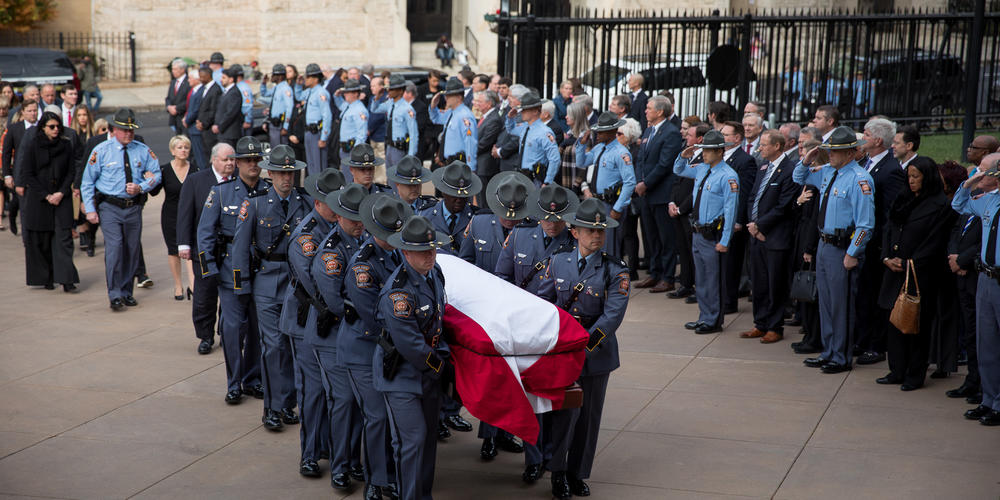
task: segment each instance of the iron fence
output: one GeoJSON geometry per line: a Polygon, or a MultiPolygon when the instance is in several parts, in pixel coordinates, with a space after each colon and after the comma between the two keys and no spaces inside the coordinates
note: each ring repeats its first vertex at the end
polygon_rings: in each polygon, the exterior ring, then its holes
{"type": "Polygon", "coordinates": [[[90,55],[98,69],[100,78],[110,80],[125,80],[136,81],[136,55],[135,36],[133,32],[105,32],[83,33],[55,32],[33,32],[21,33],[2,31],[0,35],[0,47],[23,47],[44,48],[63,51],[75,62],[85,55],[90,55]]]}
{"type": "Polygon", "coordinates": [[[626,92],[629,77],[642,74],[646,92],[670,91],[675,98],[677,114],[706,116],[709,101],[723,100],[741,110],[749,100],[765,105],[770,123],[809,121],[816,107],[826,104],[837,106],[846,123],[856,125],[876,113],[933,130],[961,128],[968,78],[978,79],[974,110],[979,123],[988,126],[1000,116],[1000,12],[988,12],[982,17],[984,35],[971,43],[975,13],[911,10],[877,14],[852,11],[777,11],[751,14],[710,12],[674,13],[635,11],[594,11],[578,7],[570,9],[567,2],[548,3],[544,13],[533,10],[534,2],[526,2],[520,12],[501,14],[497,21],[499,39],[498,70],[552,98],[562,81],[572,79],[596,100],[594,105],[604,110],[612,97],[626,92]],[[977,66],[981,69],[973,77],[967,71],[977,66]],[[976,55],[970,47],[981,46],[976,55]]]}

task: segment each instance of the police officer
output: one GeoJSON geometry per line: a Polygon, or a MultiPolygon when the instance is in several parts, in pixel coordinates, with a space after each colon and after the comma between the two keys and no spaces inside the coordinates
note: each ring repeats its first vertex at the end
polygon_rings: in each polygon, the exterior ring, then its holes
{"type": "Polygon", "coordinates": [[[252,89],[245,80],[243,66],[239,64],[234,64],[230,69],[235,79],[236,85],[240,92],[241,96],[241,112],[244,119],[241,125],[242,129],[240,136],[247,136],[251,134],[253,121],[252,110],[254,102],[252,89]]]}
{"type": "MultiPolygon", "coordinates": [[[[458,256],[491,274],[495,271],[504,243],[517,223],[528,216],[532,206],[536,205],[537,192],[529,178],[518,172],[511,171],[499,173],[491,179],[483,195],[492,211],[479,213],[472,218],[466,230],[458,256]]],[[[496,457],[498,448],[513,453],[520,453],[524,451],[522,444],[510,433],[484,422],[480,422],[478,437],[483,439],[480,455],[484,460],[491,460],[496,457]]]]}
{"type": "Polygon", "coordinates": [[[134,140],[135,130],[141,127],[130,108],[122,108],[116,112],[109,123],[113,138],[103,142],[94,148],[84,170],[80,186],[82,202],[88,222],[95,225],[100,223],[105,240],[106,280],[111,309],[118,312],[125,306],[135,306],[139,303],[133,297],[133,281],[139,261],[142,223],[140,195],[149,192],[161,182],[161,171],[155,155],[149,147],[142,143],[134,140]]]}
{"type": "Polygon", "coordinates": [[[281,330],[289,335],[294,364],[294,379],[300,413],[300,474],[307,477],[319,477],[321,472],[317,462],[321,455],[330,456],[331,424],[324,388],[322,370],[314,353],[315,320],[310,324],[311,317],[317,313],[311,310],[317,301],[318,289],[311,273],[312,262],[317,254],[319,243],[331,230],[336,220],[335,215],[323,201],[326,195],[342,188],[344,184],[342,173],[334,169],[325,169],[304,179],[304,188],[311,198],[314,207],[301,221],[289,237],[288,256],[289,282],[282,309],[280,322],[281,330]]]}
{"type": "Polygon", "coordinates": [[[364,476],[360,462],[362,423],[361,410],[353,395],[345,364],[338,361],[338,337],[342,323],[354,324],[359,321],[357,311],[344,300],[344,280],[348,261],[360,248],[361,244],[367,237],[359,214],[361,201],[369,194],[360,184],[349,184],[345,188],[325,195],[325,203],[335,217],[337,224],[322,240],[318,240],[318,249],[310,270],[323,303],[309,337],[319,363],[330,412],[332,452],[330,462],[332,487],[343,490],[350,487],[352,478],[363,481],[364,476]]]}
{"type": "Polygon", "coordinates": [[[210,57],[208,66],[211,71],[212,78],[218,86],[222,87],[221,78],[225,61],[224,55],[220,52],[213,52],[210,57]]]}
{"type": "Polygon", "coordinates": [[[394,165],[387,168],[387,179],[395,185],[395,189],[400,199],[416,212],[433,207],[439,200],[433,196],[421,194],[421,185],[432,180],[432,172],[423,166],[421,161],[415,156],[407,155],[394,165]]]}
{"type": "Polygon", "coordinates": [[[675,161],[673,170],[676,175],[695,179],[694,200],[691,217],[693,222],[692,251],[694,260],[697,302],[699,306],[699,317],[697,321],[687,322],[684,327],[698,334],[708,334],[722,331],[724,312],[722,308],[722,255],[728,250],[736,218],[740,188],[738,175],[723,159],[724,149],[732,144],[727,143],[721,133],[713,130],[706,133],[700,145],[686,148],[675,161]],[[699,147],[704,163],[692,164],[691,160],[699,147]]]}
{"type": "Polygon", "coordinates": [[[465,163],[457,160],[447,166],[434,171],[432,175],[432,181],[434,185],[442,194],[442,199],[433,207],[422,210],[418,214],[427,218],[435,226],[436,230],[444,232],[452,237],[451,244],[439,249],[444,254],[457,255],[464,239],[464,231],[474,213],[473,207],[469,203],[470,199],[482,189],[482,182],[465,163]]]}
{"type": "Polygon", "coordinates": [[[295,105],[295,101],[292,88],[285,79],[286,71],[284,64],[274,64],[271,80],[276,83],[271,89],[267,89],[266,82],[261,81],[260,97],[271,97],[271,101],[268,117],[263,126],[268,133],[271,148],[280,144],[288,144],[289,125],[295,105]]]}
{"type": "Polygon", "coordinates": [[[817,217],[820,233],[820,240],[816,257],[816,280],[819,290],[820,327],[823,346],[821,356],[803,360],[807,366],[821,368],[824,373],[839,373],[851,369],[855,298],[857,290],[857,269],[864,257],[865,246],[869,240],[875,223],[874,186],[872,177],[853,160],[859,147],[865,141],[857,139],[855,133],[847,127],[838,127],[819,148],[829,151],[830,163],[822,166],[811,166],[819,151],[815,149],[805,155],[793,171],[793,180],[800,185],[808,184],[817,187],[820,193],[817,217]]]}
{"type": "Polygon", "coordinates": [[[583,189],[585,197],[592,197],[611,205],[610,217],[619,223],[614,226],[619,229],[608,230],[605,251],[617,257],[622,255],[622,234],[619,226],[621,219],[627,215],[627,211],[636,183],[636,178],[629,150],[616,140],[617,129],[626,123],[611,112],[605,112],[600,115],[597,124],[590,129],[596,136],[596,144],[590,151],[586,151],[587,141],[585,137],[578,140],[576,147],[577,164],[580,169],[593,165],[593,171],[587,175],[587,184],[583,189]]]}
{"type": "Polygon", "coordinates": [[[573,235],[577,242],[577,249],[552,255],[538,294],[574,316],[590,334],[584,365],[579,380],[583,393],[583,402],[571,431],[564,426],[574,420],[563,415],[554,418],[552,438],[553,454],[548,466],[552,473],[552,493],[556,498],[565,499],[572,495],[589,496],[589,487],[584,480],[589,478],[596,450],[609,374],[620,366],[617,341],[615,333],[625,315],[630,293],[629,271],[624,262],[602,251],[606,230],[619,225],[616,220],[609,218],[607,206],[599,200],[588,198],[581,202],[576,212],[569,217],[573,235]],[[572,436],[567,452],[563,453],[567,432],[572,436]]]}
{"type": "Polygon", "coordinates": [[[449,235],[435,230],[428,219],[413,215],[405,221],[400,232],[390,235],[387,242],[402,252],[403,261],[388,278],[379,295],[376,318],[384,329],[375,351],[373,362],[373,383],[376,390],[382,392],[387,407],[400,499],[431,498],[437,447],[435,431],[441,396],[440,374],[451,352],[442,335],[444,309],[446,304],[444,275],[435,261],[437,249],[449,244],[449,235]]]}
{"type": "Polygon", "coordinates": [[[310,63],[306,68],[305,77],[306,89],[305,122],[305,133],[304,142],[309,175],[313,175],[326,168],[328,163],[328,155],[327,142],[331,133],[332,113],[329,106],[330,96],[324,87],[319,84],[323,76],[320,67],[314,63],[310,63]]]}
{"type": "Polygon", "coordinates": [[[217,288],[221,304],[220,330],[227,375],[227,393],[224,400],[229,404],[240,404],[244,392],[262,400],[264,394],[260,371],[260,340],[255,311],[250,295],[235,295],[233,277],[232,246],[239,209],[245,199],[249,196],[265,192],[269,186],[265,181],[260,180],[260,168],[258,164],[263,157],[263,150],[259,142],[254,137],[244,137],[239,140],[232,158],[236,159],[238,177],[213,186],[205,200],[197,230],[197,242],[199,265],[203,278],[214,278],[218,284],[217,288]]]}
{"type": "Polygon", "coordinates": [[[293,363],[289,337],[280,330],[280,315],[289,279],[287,258],[288,236],[311,209],[312,200],[302,189],[293,188],[294,173],[305,168],[305,163],[296,160],[292,149],[286,145],[279,145],[272,149],[262,167],[268,171],[273,183],[268,191],[248,197],[242,204],[237,219],[232,255],[234,288],[236,295],[252,295],[257,310],[262,349],[262,371],[265,395],[262,421],[268,429],[277,430],[282,428],[282,424],[297,424],[299,420],[294,411],[296,400],[293,377],[293,363]]]}
{"type": "MultiPolygon", "coordinates": [[[[521,105],[517,109],[521,119],[526,125],[525,129],[519,132],[521,158],[520,171],[535,181],[534,185],[538,187],[552,183],[559,170],[561,160],[556,139],[550,128],[539,119],[543,102],[535,92],[529,92],[521,101],[521,105]]],[[[508,118],[508,132],[513,133],[513,120],[508,118]]]]}
{"type": "Polygon", "coordinates": [[[366,143],[361,143],[352,148],[349,161],[347,163],[350,172],[354,183],[361,185],[369,195],[370,194],[381,192],[391,192],[392,188],[388,185],[374,182],[374,176],[375,168],[386,163],[383,159],[376,157],[372,146],[366,143]]]}
{"type": "Polygon", "coordinates": [[[415,112],[412,106],[402,98],[407,82],[401,74],[392,74],[389,79],[388,88],[389,99],[378,106],[373,113],[387,113],[385,161],[387,168],[396,165],[404,155],[416,156],[419,143],[419,137],[415,112]]]}
{"type": "Polygon", "coordinates": [[[952,202],[953,209],[959,213],[975,215],[981,218],[983,231],[982,245],[977,268],[981,275],[977,283],[976,304],[977,352],[979,365],[982,400],[979,406],[964,413],[966,418],[979,420],[981,424],[991,426],[1000,425],[1000,243],[1000,229],[1000,192],[997,188],[997,180],[1000,176],[995,159],[992,167],[987,171],[979,170],[957,190],[952,202]],[[983,189],[985,193],[973,199],[970,192],[991,176],[990,186],[983,189]]]}
{"type": "Polygon", "coordinates": [[[368,111],[361,99],[361,92],[366,87],[356,79],[347,79],[342,87],[335,92],[334,99],[336,105],[340,111],[339,154],[343,172],[348,183],[353,182],[350,171],[347,166],[352,149],[357,145],[366,142],[368,135],[368,111]]]}
{"type": "Polygon", "coordinates": [[[476,159],[478,143],[477,122],[470,109],[463,103],[463,99],[465,90],[461,82],[454,76],[447,81],[444,91],[434,95],[428,108],[431,121],[444,127],[442,133],[438,157],[434,160],[437,167],[448,165],[455,161],[461,161],[468,165],[474,173],[476,166],[476,159]],[[442,111],[438,109],[438,101],[443,93],[446,103],[446,109],[442,111]]]}

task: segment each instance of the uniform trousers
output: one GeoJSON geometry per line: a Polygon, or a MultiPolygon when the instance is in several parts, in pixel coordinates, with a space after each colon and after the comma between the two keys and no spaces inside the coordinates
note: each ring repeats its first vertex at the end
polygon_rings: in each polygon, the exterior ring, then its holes
{"type": "Polygon", "coordinates": [[[784,313],[789,291],[789,266],[791,251],[787,249],[781,250],[774,250],[768,249],[766,243],[762,242],[756,238],[752,238],[750,242],[749,254],[753,315],[755,328],[765,332],[772,331],[783,334],[784,313]]]}
{"type": "Polygon", "coordinates": [[[738,308],[738,298],[744,269],[744,265],[747,254],[747,249],[749,234],[745,228],[740,231],[733,231],[728,249],[723,258],[723,304],[726,310],[738,308]]]}
{"type": "Polygon", "coordinates": [[[79,276],[73,261],[74,242],[70,228],[60,228],[56,227],[54,231],[43,231],[23,230],[23,241],[25,250],[26,284],[30,286],[41,286],[55,283],[68,284],[79,283],[79,276]]]}
{"type": "Polygon", "coordinates": [[[320,132],[305,132],[304,142],[306,153],[307,172],[309,176],[319,173],[328,166],[328,147],[319,148],[320,132]]]}
{"type": "Polygon", "coordinates": [[[337,353],[335,348],[322,347],[324,348],[314,348],[315,356],[320,366],[322,379],[326,395],[326,402],[331,424],[331,451],[330,460],[331,474],[347,473],[351,467],[360,465],[363,419],[360,408],[355,400],[346,366],[337,362],[337,353]]]}
{"type": "Polygon", "coordinates": [[[699,311],[699,317],[698,321],[710,326],[722,325],[724,316],[722,308],[722,255],[715,249],[716,241],[707,239],[700,234],[694,234],[692,238],[692,251],[695,268],[695,288],[699,311]]]}
{"type": "Polygon", "coordinates": [[[816,277],[819,298],[820,328],[823,347],[822,358],[831,362],[850,366],[852,358],[852,350],[854,331],[855,303],[858,281],[858,270],[863,262],[862,257],[857,268],[849,271],[845,269],[843,263],[846,250],[824,242],[820,240],[816,258],[817,262],[816,277]]]}
{"type": "Polygon", "coordinates": [[[221,313],[220,326],[220,335],[227,372],[227,391],[246,390],[260,383],[260,343],[257,322],[257,314],[250,295],[236,295],[231,287],[221,284],[218,288],[221,313]]]}
{"type": "Polygon", "coordinates": [[[353,176],[350,171],[349,163],[350,159],[350,152],[344,153],[342,147],[341,149],[338,144],[339,157],[340,159],[340,166],[341,170],[345,177],[345,182],[348,184],[353,183],[353,176]]]}
{"type": "Polygon", "coordinates": [[[289,140],[287,135],[281,136],[282,127],[278,126],[276,127],[269,123],[268,126],[268,135],[271,147],[283,144],[289,144],[289,140]]]}
{"type": "MultiPolygon", "coordinates": [[[[607,387],[610,373],[598,375],[582,376],[578,379],[583,392],[583,403],[578,412],[578,416],[572,430],[572,436],[567,455],[567,474],[577,479],[586,479],[590,477],[593,462],[596,452],[597,444],[607,387]]],[[[558,460],[553,453],[553,461],[558,460]]]]}
{"type": "Polygon", "coordinates": [[[362,410],[364,429],[363,433],[365,449],[364,453],[366,481],[377,486],[387,486],[395,476],[395,468],[392,462],[392,452],[389,434],[388,417],[385,400],[380,392],[373,387],[372,366],[349,364],[347,370],[352,391],[355,399],[362,410]]]}
{"type": "Polygon", "coordinates": [[[437,423],[436,418],[439,410],[441,391],[440,382],[429,377],[422,377],[422,394],[391,391],[382,393],[386,404],[389,420],[400,500],[431,499],[432,493],[437,443],[437,423]]]}
{"type": "Polygon", "coordinates": [[[695,273],[692,250],[692,229],[690,220],[686,215],[682,215],[670,219],[673,226],[674,236],[673,240],[676,244],[675,248],[678,262],[680,267],[679,280],[680,286],[692,289],[695,285],[695,273]]]}
{"type": "Polygon", "coordinates": [[[580,414],[580,408],[557,410],[537,415],[540,426],[540,433],[536,446],[524,442],[525,454],[525,466],[541,464],[547,460],[546,469],[555,472],[565,472],[567,465],[567,455],[572,438],[574,428],[580,414]]]}
{"type": "Polygon", "coordinates": [[[254,302],[256,306],[261,344],[261,368],[264,390],[264,409],[278,410],[295,407],[297,398],[294,383],[294,367],[289,336],[282,333],[279,326],[282,301],[254,294],[254,302]]]}
{"type": "Polygon", "coordinates": [[[1000,283],[995,279],[988,278],[984,275],[979,277],[976,296],[977,314],[977,350],[982,391],[982,404],[994,410],[1000,409],[1000,283]]]}
{"type": "Polygon", "coordinates": [[[220,312],[219,280],[217,275],[205,277],[202,273],[200,259],[192,258],[193,268],[195,279],[193,285],[192,310],[192,317],[195,333],[197,338],[213,343],[216,330],[216,316],[220,317],[218,329],[221,334],[224,327],[224,319],[220,312]]]}
{"type": "Polygon", "coordinates": [[[107,202],[99,204],[98,210],[105,242],[105,253],[106,279],[109,299],[119,299],[133,295],[134,275],[138,265],[139,247],[142,227],[141,206],[135,205],[126,208],[122,208],[107,202]]]}
{"type": "Polygon", "coordinates": [[[669,216],[667,204],[652,204],[646,203],[640,213],[643,233],[648,235],[649,245],[645,251],[649,265],[650,277],[658,281],[662,280],[674,284],[678,255],[674,242],[680,239],[676,230],[676,224],[669,216]]]}
{"type": "Polygon", "coordinates": [[[963,331],[961,343],[967,354],[967,374],[964,383],[974,388],[980,388],[980,376],[978,364],[976,325],[977,318],[976,309],[976,299],[979,273],[971,271],[964,276],[956,276],[963,331]]]}
{"type": "MultiPolygon", "coordinates": [[[[386,145],[385,148],[385,167],[388,168],[394,166],[405,156],[407,152],[396,148],[392,146],[386,145]]],[[[375,182],[381,182],[376,179],[375,182]]]]}
{"type": "Polygon", "coordinates": [[[200,170],[207,167],[207,165],[204,161],[205,156],[206,158],[201,132],[194,127],[188,127],[188,137],[190,138],[191,146],[190,162],[196,167],[193,171],[200,170]]]}
{"type": "Polygon", "coordinates": [[[289,343],[292,353],[294,368],[294,381],[300,415],[300,456],[302,460],[319,460],[321,453],[330,451],[331,426],[327,408],[321,369],[312,346],[299,337],[289,336],[289,343]]]}
{"type": "MultiPolygon", "coordinates": [[[[882,283],[885,269],[881,261],[880,251],[872,245],[870,249],[866,247],[864,267],[859,264],[857,296],[855,300],[856,315],[854,319],[855,337],[852,346],[856,345],[862,351],[886,352],[887,332],[890,325],[889,320],[890,310],[881,308],[878,304],[878,298],[882,283]]],[[[935,307],[928,305],[924,307],[935,307]]]]}

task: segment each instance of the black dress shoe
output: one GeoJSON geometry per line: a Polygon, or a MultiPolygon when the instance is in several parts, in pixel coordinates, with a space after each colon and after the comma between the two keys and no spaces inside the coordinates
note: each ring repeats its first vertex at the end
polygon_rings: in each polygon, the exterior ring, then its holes
{"type": "Polygon", "coordinates": [[[351,478],[357,481],[365,481],[364,467],[360,465],[355,465],[350,468],[349,474],[351,478]]]}
{"type": "Polygon", "coordinates": [[[858,355],[857,360],[857,364],[862,365],[868,365],[877,363],[885,360],[886,358],[885,353],[880,353],[873,351],[864,351],[858,355]]]}
{"type": "Polygon", "coordinates": [[[980,417],[979,421],[982,425],[991,426],[995,426],[1000,425],[1000,411],[992,410],[988,413],[980,417]]]}
{"type": "Polygon", "coordinates": [[[900,387],[901,391],[908,392],[908,391],[912,391],[918,389],[922,387],[922,384],[919,385],[910,383],[906,382],[908,383],[903,383],[900,387]]]}
{"type": "Polygon", "coordinates": [[[52,283],[46,283],[43,288],[47,290],[54,290],[55,288],[54,284],[52,283]]]}
{"type": "Polygon", "coordinates": [[[94,257],[95,253],[95,247],[93,243],[91,243],[86,250],[86,255],[89,257],[94,257]]]}
{"type": "Polygon", "coordinates": [[[316,478],[321,477],[321,470],[318,464],[315,460],[309,459],[304,459],[300,464],[300,470],[299,468],[300,475],[307,477],[316,478]]]}
{"type": "Polygon", "coordinates": [[[543,476],[544,471],[541,464],[531,464],[526,467],[522,475],[522,480],[526,483],[530,484],[535,482],[543,476]]]}
{"type": "Polygon", "coordinates": [[[690,330],[694,330],[696,329],[703,324],[702,322],[698,321],[691,321],[693,322],[688,322],[684,324],[684,328],[690,330]]]}
{"type": "Polygon", "coordinates": [[[495,440],[498,448],[506,452],[513,453],[523,453],[524,449],[523,445],[518,440],[512,436],[506,435],[498,435],[495,440]]]}
{"type": "Polygon", "coordinates": [[[469,432],[473,430],[473,426],[467,421],[459,415],[449,415],[444,420],[445,424],[452,429],[461,432],[469,432]]]}
{"type": "Polygon", "coordinates": [[[552,493],[553,497],[558,500],[569,500],[572,496],[572,492],[565,472],[553,472],[551,477],[552,493]]]}
{"type": "Polygon", "coordinates": [[[946,391],[946,396],[950,398],[956,398],[967,397],[972,396],[980,392],[979,389],[964,383],[958,388],[946,391]]]}
{"type": "Polygon", "coordinates": [[[438,430],[437,432],[438,436],[437,437],[439,441],[443,441],[450,437],[451,437],[451,432],[444,423],[443,420],[439,420],[438,430]]]}
{"type": "Polygon", "coordinates": [[[482,446],[481,445],[480,455],[483,460],[489,461],[494,459],[498,454],[495,438],[484,438],[482,446]]]}
{"type": "Polygon", "coordinates": [[[124,308],[124,304],[121,299],[117,298],[113,299],[111,299],[110,304],[110,308],[114,311],[120,311],[124,308]]]}
{"type": "Polygon", "coordinates": [[[686,304],[695,304],[698,302],[697,298],[695,294],[692,294],[685,298],[684,300],[686,304]]]}
{"type": "Polygon", "coordinates": [[[964,414],[964,418],[972,420],[977,420],[982,417],[994,410],[986,406],[980,404],[980,405],[973,409],[967,410],[964,414]]]}
{"type": "Polygon", "coordinates": [[[281,420],[279,412],[269,409],[265,409],[262,419],[262,422],[265,428],[269,430],[276,431],[282,430],[284,426],[281,420]]]}
{"type": "Polygon", "coordinates": [[[71,283],[67,283],[69,284],[63,284],[63,288],[65,293],[73,293],[77,291],[77,287],[73,284],[71,283]]]}
{"type": "Polygon", "coordinates": [[[715,333],[723,331],[722,325],[708,325],[703,323],[693,331],[697,334],[708,334],[715,333]]]}
{"type": "Polygon", "coordinates": [[[785,326],[790,326],[794,327],[802,325],[802,321],[797,318],[793,317],[788,319],[783,322],[785,326]]]}
{"type": "Polygon", "coordinates": [[[293,408],[286,408],[279,411],[281,421],[286,425],[294,425],[299,423],[300,421],[293,408]]]}
{"type": "Polygon", "coordinates": [[[366,486],[364,498],[367,500],[382,500],[383,496],[381,487],[368,483],[366,486]]]}
{"type": "Polygon", "coordinates": [[[828,363],[829,361],[824,358],[820,357],[814,357],[810,358],[806,358],[803,362],[803,364],[809,367],[819,368],[828,363]]]}
{"type": "Polygon", "coordinates": [[[818,346],[814,346],[806,344],[801,344],[798,346],[793,347],[793,351],[797,354],[814,354],[822,352],[822,347],[818,346]]]}
{"type": "Polygon", "coordinates": [[[891,373],[879,378],[875,380],[877,384],[886,385],[902,384],[903,380],[899,378],[894,377],[891,373]]]}
{"type": "Polygon", "coordinates": [[[133,296],[127,296],[122,299],[122,300],[125,305],[131,307],[137,306],[139,304],[133,296]]]}
{"type": "Polygon", "coordinates": [[[678,288],[673,291],[667,293],[667,296],[672,299],[678,299],[685,298],[693,294],[693,290],[690,288],[681,286],[683,287],[678,288]]]}
{"type": "Polygon", "coordinates": [[[331,484],[334,489],[345,490],[350,488],[351,484],[351,477],[346,473],[342,472],[336,474],[332,476],[331,480],[331,484]]]}
{"type": "Polygon", "coordinates": [[[399,496],[397,484],[390,482],[389,486],[382,487],[382,491],[383,495],[387,497],[391,500],[399,500],[399,496]]]}
{"type": "Polygon", "coordinates": [[[199,345],[197,350],[199,354],[204,355],[210,354],[212,350],[213,343],[208,340],[202,340],[199,345]]]}
{"type": "Polygon", "coordinates": [[[589,487],[583,480],[572,478],[568,478],[570,489],[573,495],[583,497],[590,496],[590,492],[589,487]]]}
{"type": "Polygon", "coordinates": [[[724,308],[724,314],[736,314],[738,311],[738,306],[731,306],[733,307],[728,307],[724,308]]]}
{"type": "Polygon", "coordinates": [[[981,405],[982,401],[982,394],[983,393],[979,392],[978,393],[973,395],[966,398],[966,402],[969,404],[981,405]]]}
{"type": "Polygon", "coordinates": [[[851,369],[848,365],[830,362],[821,367],[821,372],[828,374],[833,374],[845,372],[851,369]]]}
{"type": "Polygon", "coordinates": [[[244,393],[257,399],[263,399],[264,395],[264,392],[262,384],[257,384],[249,388],[244,388],[244,393]]]}
{"type": "Polygon", "coordinates": [[[929,377],[933,379],[943,379],[949,377],[949,372],[940,370],[936,370],[930,374],[929,377]]]}
{"type": "Polygon", "coordinates": [[[242,400],[242,392],[237,389],[236,390],[232,390],[227,393],[225,397],[225,401],[227,404],[234,405],[239,404],[242,400]]]}

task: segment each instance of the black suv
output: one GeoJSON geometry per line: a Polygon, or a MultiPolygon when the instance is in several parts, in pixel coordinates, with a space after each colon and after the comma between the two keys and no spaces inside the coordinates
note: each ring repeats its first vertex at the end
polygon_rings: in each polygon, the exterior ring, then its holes
{"type": "Polygon", "coordinates": [[[58,88],[66,84],[73,84],[79,91],[80,83],[74,66],[66,54],[62,52],[47,49],[6,47],[0,49],[0,72],[4,81],[12,82],[16,92],[21,92],[24,86],[31,84],[38,85],[52,83],[58,88]]]}

